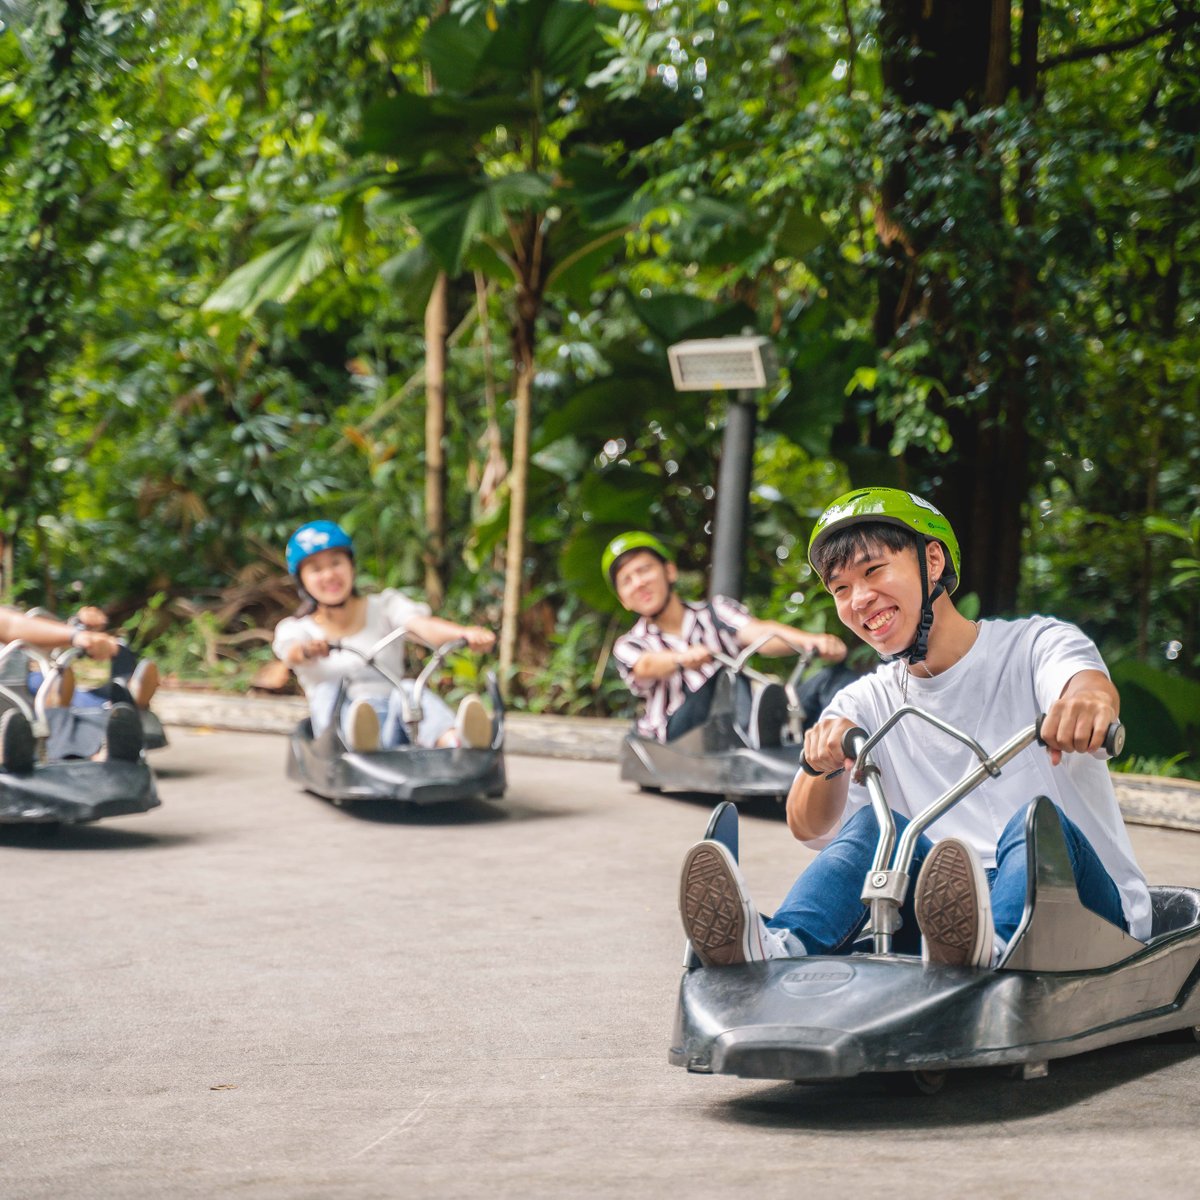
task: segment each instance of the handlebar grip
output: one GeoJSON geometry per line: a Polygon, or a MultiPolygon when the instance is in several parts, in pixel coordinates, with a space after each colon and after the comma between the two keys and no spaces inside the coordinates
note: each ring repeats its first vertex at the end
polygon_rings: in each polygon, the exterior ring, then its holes
{"type": "Polygon", "coordinates": [[[842,745],[842,751],[845,757],[852,759],[857,758],[857,751],[854,745],[854,739],[859,738],[865,739],[869,737],[868,732],[860,727],[852,727],[843,734],[842,745]]]}
{"type": "Polygon", "coordinates": [[[1121,755],[1124,749],[1126,737],[1125,726],[1119,721],[1115,721],[1108,727],[1104,742],[1104,748],[1110,757],[1115,758],[1121,755]]]}
{"type": "MultiPolygon", "coordinates": [[[[1120,756],[1124,749],[1126,737],[1126,731],[1124,725],[1119,721],[1114,721],[1108,726],[1103,743],[1103,748],[1111,759],[1120,756]]],[[[1039,714],[1035,722],[1037,731],[1036,740],[1039,745],[1046,745],[1041,735],[1041,728],[1045,714],[1039,714]]]]}
{"type": "MultiPolygon", "coordinates": [[[[852,727],[845,732],[842,741],[842,753],[846,758],[853,759],[857,758],[857,751],[854,745],[854,739],[859,738],[865,739],[869,737],[868,732],[860,727],[852,727]]],[[[811,767],[801,754],[799,766],[808,776],[817,777],[824,775],[825,779],[831,779],[843,773],[842,767],[828,775],[821,771],[811,767]]]]}

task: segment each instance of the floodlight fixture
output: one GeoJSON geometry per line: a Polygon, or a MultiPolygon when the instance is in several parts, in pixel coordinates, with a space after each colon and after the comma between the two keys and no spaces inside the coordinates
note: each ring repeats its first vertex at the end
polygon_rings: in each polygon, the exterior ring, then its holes
{"type": "Polygon", "coordinates": [[[687,340],[668,347],[668,356],[676,391],[758,390],[770,386],[779,377],[774,350],[769,338],[760,336],[735,336],[719,338],[687,340]]]}

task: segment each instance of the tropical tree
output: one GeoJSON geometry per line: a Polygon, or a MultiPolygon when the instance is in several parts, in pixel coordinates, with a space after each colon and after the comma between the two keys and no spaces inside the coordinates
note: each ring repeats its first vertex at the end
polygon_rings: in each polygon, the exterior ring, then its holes
{"type": "MultiPolygon", "coordinates": [[[[556,291],[586,303],[596,272],[615,255],[632,223],[631,198],[642,178],[619,161],[627,146],[649,140],[671,124],[670,111],[609,106],[603,82],[588,83],[607,49],[602,33],[605,14],[582,0],[514,0],[500,8],[469,0],[430,25],[419,46],[437,91],[405,86],[367,111],[357,149],[362,156],[386,159],[390,169],[356,180],[343,194],[343,219],[407,223],[419,241],[386,271],[412,282],[440,270],[452,277],[477,269],[505,296],[512,377],[513,425],[500,663],[506,681],[513,668],[524,575],[529,450],[539,323],[547,297],[556,291]]],[[[311,275],[312,249],[330,236],[331,222],[314,224],[306,241],[280,248],[239,271],[210,300],[207,307],[251,309],[268,296],[289,292],[311,275]],[[277,269],[286,258],[292,273],[277,269]]]]}

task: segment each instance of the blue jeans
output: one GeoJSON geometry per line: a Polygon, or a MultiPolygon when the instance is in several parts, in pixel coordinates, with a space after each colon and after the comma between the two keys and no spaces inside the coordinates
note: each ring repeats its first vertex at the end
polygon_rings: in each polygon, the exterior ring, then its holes
{"type": "MultiPolygon", "coordinates": [[[[409,744],[410,739],[403,723],[403,708],[401,695],[395,688],[384,694],[369,694],[364,697],[376,711],[380,721],[380,748],[386,750],[409,744]]],[[[442,698],[427,689],[422,696],[422,719],[418,729],[417,745],[433,748],[441,736],[455,726],[455,715],[442,698]]],[[[317,685],[307,695],[314,735],[318,735],[330,724],[340,685],[335,680],[317,685]]],[[[344,736],[349,736],[349,719],[350,703],[346,702],[341,711],[341,728],[344,736]]],[[[404,679],[404,692],[411,703],[414,684],[404,679]]]]}
{"type": "MultiPolygon", "coordinates": [[[[771,928],[790,932],[802,941],[809,954],[848,954],[866,920],[867,910],[860,899],[865,877],[872,864],[879,836],[878,823],[871,808],[863,807],[850,818],[840,832],[800,876],[773,917],[765,923],[771,928]]],[[[1007,944],[1022,920],[1026,895],[1027,867],[1025,828],[1027,806],[1014,814],[1003,831],[996,850],[997,866],[987,870],[996,937],[1007,944]]],[[[1123,929],[1127,929],[1119,891],[1081,830],[1057,807],[1081,904],[1123,929]]],[[[910,885],[901,912],[901,926],[893,938],[893,949],[899,953],[920,954],[920,935],[913,906],[914,885],[933,842],[923,834],[917,841],[910,871],[910,885]]],[[[898,836],[908,824],[908,818],[894,813],[898,836]]]]}
{"type": "MultiPolygon", "coordinates": [[[[126,686],[139,662],[138,656],[125,646],[120,646],[116,655],[110,662],[110,682],[91,689],[79,688],[72,697],[70,708],[102,708],[117,702],[134,703],[126,686]]],[[[30,694],[35,697],[43,681],[41,672],[31,671],[27,678],[27,687],[30,694]]]]}

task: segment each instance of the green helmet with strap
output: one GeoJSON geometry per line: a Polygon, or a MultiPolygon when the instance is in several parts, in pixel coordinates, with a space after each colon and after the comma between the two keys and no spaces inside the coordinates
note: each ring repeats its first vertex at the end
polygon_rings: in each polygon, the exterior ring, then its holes
{"type": "Polygon", "coordinates": [[[663,561],[669,563],[674,561],[673,556],[661,540],[648,532],[640,531],[628,531],[613,538],[603,552],[601,565],[603,573],[610,587],[615,591],[614,568],[621,557],[634,550],[645,550],[651,552],[663,561]]]}
{"type": "Polygon", "coordinates": [[[809,540],[808,561],[816,571],[815,552],[834,535],[856,525],[876,523],[891,524],[910,531],[926,541],[935,540],[944,545],[949,563],[949,578],[944,582],[940,579],[931,591],[929,587],[924,552],[917,555],[922,591],[921,613],[913,643],[905,650],[890,658],[904,658],[914,665],[926,659],[929,634],[934,620],[933,603],[943,591],[951,593],[957,588],[960,574],[960,552],[957,538],[948,519],[931,503],[906,491],[885,487],[867,487],[848,492],[829,505],[817,520],[809,540]]]}
{"type": "Polygon", "coordinates": [[[925,539],[935,539],[945,546],[953,578],[946,589],[951,593],[957,588],[960,574],[960,550],[958,540],[948,519],[931,503],[906,491],[887,487],[866,487],[846,493],[830,504],[818,519],[811,534],[808,549],[808,559],[812,566],[816,550],[834,534],[854,525],[880,522],[905,528],[925,539]]]}

